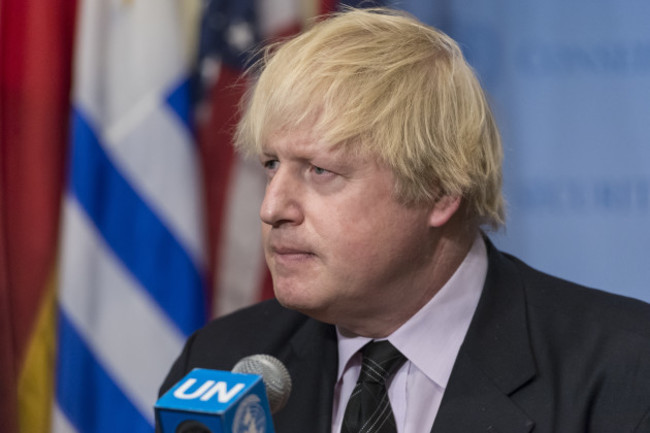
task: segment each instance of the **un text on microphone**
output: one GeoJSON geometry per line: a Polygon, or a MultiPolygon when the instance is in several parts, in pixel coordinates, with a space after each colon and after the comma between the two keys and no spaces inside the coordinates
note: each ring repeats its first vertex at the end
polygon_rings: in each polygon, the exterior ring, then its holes
{"type": "Polygon", "coordinates": [[[246,374],[197,368],[193,370],[162,396],[155,405],[156,419],[161,433],[274,433],[269,405],[262,377],[256,374],[246,374]]]}

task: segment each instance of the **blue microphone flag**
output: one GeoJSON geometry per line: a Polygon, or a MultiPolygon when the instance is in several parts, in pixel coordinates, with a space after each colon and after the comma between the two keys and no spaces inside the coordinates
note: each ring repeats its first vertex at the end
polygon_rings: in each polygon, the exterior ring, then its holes
{"type": "Polygon", "coordinates": [[[273,425],[265,388],[261,376],[254,374],[246,374],[204,369],[194,369],[162,396],[155,405],[156,419],[161,433],[275,433],[273,425]]]}

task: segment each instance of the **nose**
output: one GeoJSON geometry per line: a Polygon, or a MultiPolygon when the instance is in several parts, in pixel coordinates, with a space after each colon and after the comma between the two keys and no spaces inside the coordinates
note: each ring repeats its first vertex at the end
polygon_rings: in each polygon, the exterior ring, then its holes
{"type": "Polygon", "coordinates": [[[261,220],[265,223],[273,227],[278,227],[284,225],[296,225],[301,223],[303,219],[303,212],[301,204],[301,189],[300,180],[293,174],[290,171],[280,168],[267,183],[265,195],[261,206],[260,213],[261,220]]]}

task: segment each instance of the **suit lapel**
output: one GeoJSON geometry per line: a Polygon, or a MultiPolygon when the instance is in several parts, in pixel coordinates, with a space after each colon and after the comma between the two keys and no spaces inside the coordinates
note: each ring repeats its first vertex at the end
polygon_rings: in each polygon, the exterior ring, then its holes
{"type": "Polygon", "coordinates": [[[464,371],[464,374],[457,374],[451,378],[433,427],[431,433],[529,433],[535,424],[507,397],[509,396],[496,386],[490,377],[480,370],[480,366],[468,357],[460,354],[456,363],[457,371],[464,371]]]}
{"type": "Polygon", "coordinates": [[[455,364],[431,433],[476,433],[480,432],[501,433],[528,433],[535,424],[511,401],[510,396],[534,377],[536,369],[529,341],[524,288],[516,268],[486,239],[489,264],[486,280],[479,304],[455,364]]]}
{"type": "Polygon", "coordinates": [[[336,379],[338,362],[336,333],[333,326],[309,319],[290,341],[287,354],[282,357],[292,376],[293,389],[287,407],[278,413],[275,419],[276,431],[281,432],[291,432],[330,433],[334,387],[336,379]]]}

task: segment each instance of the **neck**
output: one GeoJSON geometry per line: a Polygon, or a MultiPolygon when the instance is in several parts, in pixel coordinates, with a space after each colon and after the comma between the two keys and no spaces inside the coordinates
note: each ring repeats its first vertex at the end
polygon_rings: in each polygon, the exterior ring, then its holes
{"type": "Polygon", "coordinates": [[[384,338],[389,336],[407,321],[434,297],[453,275],[466,257],[478,233],[478,228],[468,229],[466,225],[456,226],[451,224],[440,231],[432,242],[432,248],[429,253],[424,267],[392,289],[392,296],[387,296],[385,302],[378,311],[372,312],[372,316],[347,318],[337,323],[341,332],[345,335],[356,335],[373,338],[384,338]]]}

